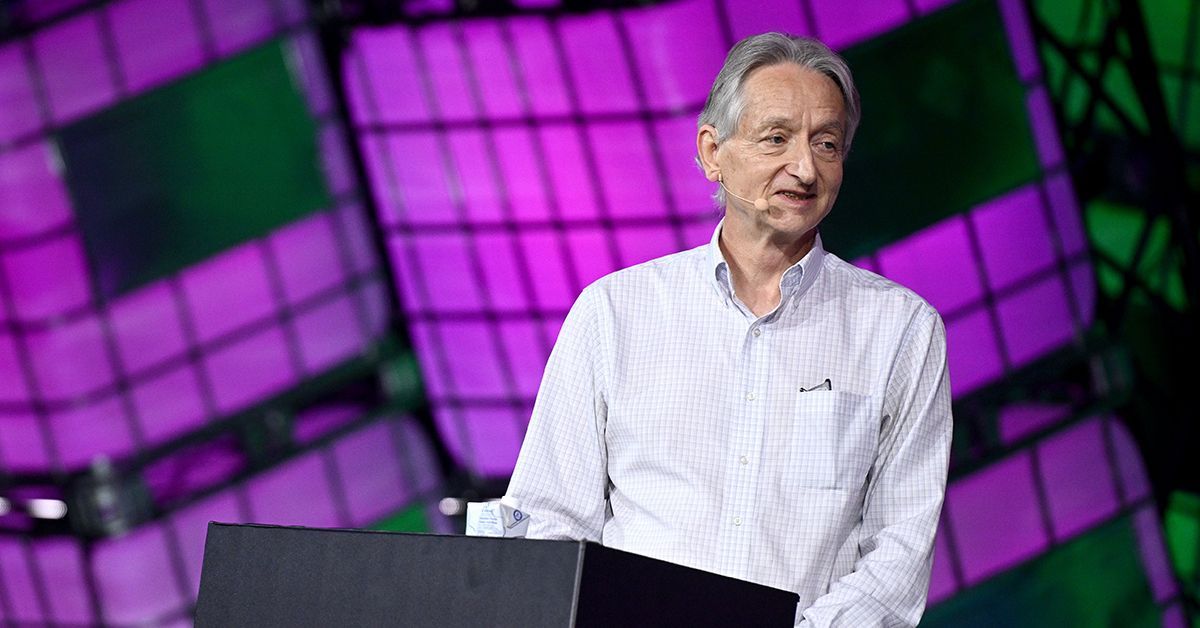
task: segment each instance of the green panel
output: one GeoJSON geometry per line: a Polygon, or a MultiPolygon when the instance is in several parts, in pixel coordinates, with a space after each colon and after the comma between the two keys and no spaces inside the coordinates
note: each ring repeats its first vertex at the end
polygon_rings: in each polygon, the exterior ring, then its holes
{"type": "Polygon", "coordinates": [[[997,627],[1046,628],[1108,626],[1128,628],[1160,626],[1161,611],[1154,601],[1138,551],[1137,539],[1130,518],[1126,517],[1109,523],[1012,570],[1005,572],[929,609],[921,623],[922,628],[997,627]]]}
{"type": "Polygon", "coordinates": [[[1016,77],[1002,23],[993,1],[977,0],[960,3],[844,52],[863,96],[864,119],[847,161],[844,184],[836,207],[821,227],[827,246],[842,255],[854,258],[1034,179],[1040,173],[1024,103],[1024,90],[1016,77]]]}
{"type": "Polygon", "coordinates": [[[426,513],[426,504],[417,503],[373,525],[371,529],[384,531],[425,533],[432,531],[426,513]]]}
{"type": "Polygon", "coordinates": [[[244,241],[264,235],[276,227],[332,204],[319,166],[315,124],[296,81],[290,73],[282,44],[273,43],[74,123],[60,133],[60,150],[98,291],[110,298],[179,270],[244,241]]]}
{"type": "MultiPolygon", "coordinates": [[[[1085,218],[1089,239],[1098,250],[1113,258],[1123,268],[1131,268],[1135,262],[1133,258],[1146,218],[1146,211],[1135,208],[1099,200],[1089,203],[1085,210],[1085,218]]],[[[1186,309],[1187,302],[1180,266],[1172,246],[1170,226],[1162,217],[1152,224],[1139,266],[1135,270],[1148,289],[1163,298],[1172,306],[1180,310],[1186,309]]],[[[1124,282],[1119,270],[1102,266],[1098,275],[1102,292],[1114,297],[1121,292],[1124,282]]]]}
{"type": "Polygon", "coordinates": [[[1183,0],[1144,0],[1140,3],[1154,55],[1161,69],[1180,70],[1185,60],[1189,13],[1194,3],[1183,0]]]}
{"type": "Polygon", "coordinates": [[[1164,517],[1164,522],[1167,544],[1169,548],[1173,566],[1181,581],[1195,592],[1200,593],[1200,539],[1200,496],[1194,494],[1177,491],[1171,494],[1168,507],[1164,517]]]}

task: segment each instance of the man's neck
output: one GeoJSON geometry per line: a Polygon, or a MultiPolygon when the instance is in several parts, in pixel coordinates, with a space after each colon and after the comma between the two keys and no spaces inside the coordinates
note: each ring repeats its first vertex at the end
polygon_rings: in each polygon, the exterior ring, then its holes
{"type": "Polygon", "coordinates": [[[781,300],[780,283],[783,273],[806,255],[814,246],[816,234],[815,230],[796,240],[782,241],[768,233],[748,228],[727,216],[718,243],[729,268],[734,294],[757,316],[763,316],[776,308],[781,300]]]}

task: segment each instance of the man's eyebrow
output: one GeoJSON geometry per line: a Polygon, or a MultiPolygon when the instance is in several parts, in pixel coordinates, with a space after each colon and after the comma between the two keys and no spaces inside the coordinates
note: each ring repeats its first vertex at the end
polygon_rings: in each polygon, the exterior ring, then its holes
{"type": "Polygon", "coordinates": [[[791,128],[792,124],[791,120],[789,118],[780,116],[781,117],[773,117],[765,120],[755,129],[760,131],[772,128],[791,128]]]}

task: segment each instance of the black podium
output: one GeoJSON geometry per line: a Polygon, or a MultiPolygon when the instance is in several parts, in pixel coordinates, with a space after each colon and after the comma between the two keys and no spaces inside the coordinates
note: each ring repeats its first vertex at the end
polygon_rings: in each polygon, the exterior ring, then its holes
{"type": "Polygon", "coordinates": [[[530,540],[209,523],[195,625],[202,628],[293,626],[517,627],[524,628],[683,626],[754,626],[787,628],[793,625],[798,595],[585,542],[530,540]]]}

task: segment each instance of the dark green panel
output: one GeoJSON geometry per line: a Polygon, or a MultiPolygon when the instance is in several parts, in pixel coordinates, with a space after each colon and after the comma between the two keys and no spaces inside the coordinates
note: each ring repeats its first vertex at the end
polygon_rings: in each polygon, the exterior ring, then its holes
{"type": "Polygon", "coordinates": [[[110,298],[181,269],[239,243],[266,234],[270,230],[331,203],[318,162],[316,126],[286,62],[282,46],[273,43],[72,124],[59,134],[68,183],[99,292],[110,298]]]}
{"type": "Polygon", "coordinates": [[[1125,517],[1102,526],[1032,561],[989,580],[929,609],[921,623],[922,628],[992,627],[1057,628],[1068,626],[1120,626],[1126,628],[1160,626],[1160,610],[1153,599],[1137,547],[1138,543],[1131,519],[1125,517]]]}
{"type": "Polygon", "coordinates": [[[863,120],[845,168],[845,178],[837,205],[822,227],[822,235],[830,249],[850,258],[863,254],[1034,179],[1040,173],[1024,102],[1024,90],[1016,77],[1002,23],[993,1],[971,0],[940,11],[887,35],[869,41],[844,52],[859,85],[863,103],[863,120]]]}
{"type": "Polygon", "coordinates": [[[373,525],[370,529],[383,531],[425,533],[432,531],[425,511],[428,506],[417,503],[373,525]]]}

